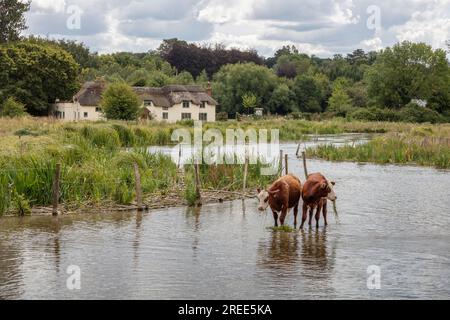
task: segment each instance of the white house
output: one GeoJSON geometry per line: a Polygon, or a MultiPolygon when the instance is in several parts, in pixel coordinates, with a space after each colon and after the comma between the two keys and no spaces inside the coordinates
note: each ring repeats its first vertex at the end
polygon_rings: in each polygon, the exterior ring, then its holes
{"type": "Polygon", "coordinates": [[[106,88],[106,84],[100,80],[95,82],[86,82],[77,94],[73,97],[72,101],[66,102],[60,101],[56,101],[51,110],[51,114],[55,117],[67,121],[89,120],[94,121],[104,119],[100,107],[101,95],[106,88]]]}
{"type": "Polygon", "coordinates": [[[187,119],[198,120],[210,122],[216,120],[216,110],[217,102],[211,96],[211,90],[205,91],[202,87],[194,85],[171,85],[160,88],[138,87],[133,88],[143,101],[144,113],[143,118],[151,118],[160,121],[174,122],[187,119]]]}
{"type": "MultiPolygon", "coordinates": [[[[143,110],[142,117],[146,119],[153,119],[159,121],[175,122],[179,120],[189,119],[205,121],[215,121],[217,102],[212,98],[210,86],[207,91],[200,86],[192,85],[169,85],[161,88],[147,87],[132,87],[142,101],[142,106],[143,110]]],[[[56,101],[51,110],[52,115],[57,118],[67,121],[89,120],[94,121],[104,119],[100,106],[101,96],[106,88],[105,82],[99,81],[94,82],[86,82],[70,102],[66,102],[56,101]]]]}

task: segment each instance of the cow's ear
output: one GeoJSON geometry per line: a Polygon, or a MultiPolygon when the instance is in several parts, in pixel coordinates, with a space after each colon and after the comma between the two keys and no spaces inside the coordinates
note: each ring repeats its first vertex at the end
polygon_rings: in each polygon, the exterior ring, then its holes
{"type": "Polygon", "coordinates": [[[320,188],[322,189],[326,189],[328,186],[326,181],[322,182],[321,181],[320,188]]]}
{"type": "Polygon", "coordinates": [[[257,188],[258,195],[261,191],[261,188],[257,188]]]}
{"type": "Polygon", "coordinates": [[[277,189],[272,191],[270,190],[268,190],[268,193],[273,196],[275,196],[280,190],[281,189],[277,189]]]}
{"type": "Polygon", "coordinates": [[[330,182],[333,186],[337,183],[335,181],[332,181],[330,182]]]}

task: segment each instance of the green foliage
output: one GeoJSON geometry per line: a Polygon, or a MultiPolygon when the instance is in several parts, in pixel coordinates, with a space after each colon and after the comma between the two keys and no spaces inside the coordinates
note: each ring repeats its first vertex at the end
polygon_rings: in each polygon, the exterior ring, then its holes
{"type": "Polygon", "coordinates": [[[435,100],[437,104],[434,108],[439,110],[448,109],[450,104],[449,95],[450,90],[449,81],[450,73],[448,61],[446,59],[445,51],[440,49],[434,50],[429,46],[423,43],[402,42],[384,50],[378,56],[376,62],[367,72],[368,93],[373,103],[378,106],[385,106],[398,109],[409,103],[412,99],[435,100]],[[439,94],[443,100],[436,98],[439,94]]]}
{"type": "Polygon", "coordinates": [[[248,114],[250,113],[250,109],[256,108],[258,100],[254,93],[245,93],[242,97],[242,104],[245,109],[246,109],[248,114]]]}
{"type": "Polygon", "coordinates": [[[318,157],[333,161],[346,161],[369,162],[384,164],[392,163],[405,164],[413,164],[430,166],[434,166],[438,168],[450,168],[450,145],[441,143],[439,139],[433,139],[417,136],[413,132],[406,135],[389,135],[382,137],[376,138],[368,143],[363,145],[337,147],[332,145],[323,145],[316,148],[310,149],[306,152],[312,156],[318,157]]]}
{"type": "Polygon", "coordinates": [[[103,110],[105,114],[108,119],[135,120],[138,118],[141,102],[136,94],[131,87],[123,83],[116,83],[108,86],[106,90],[103,94],[101,103],[103,110]]]}
{"type": "Polygon", "coordinates": [[[297,103],[300,111],[307,112],[321,112],[321,98],[322,100],[321,91],[319,87],[314,78],[310,76],[298,76],[295,80],[293,90],[296,96],[297,103]]]}
{"type": "Polygon", "coordinates": [[[244,108],[242,105],[242,96],[250,91],[259,98],[261,106],[265,108],[271,97],[273,91],[277,85],[277,77],[268,68],[251,63],[242,64],[224,65],[214,77],[215,82],[213,86],[213,91],[214,95],[218,100],[221,106],[221,110],[233,115],[237,112],[244,113],[244,108]]]}
{"type": "Polygon", "coordinates": [[[13,97],[9,97],[3,104],[0,109],[0,116],[3,117],[9,117],[11,118],[22,117],[28,114],[25,111],[25,106],[14,98],[13,97]]]}
{"type": "Polygon", "coordinates": [[[31,1],[7,0],[2,0],[0,4],[0,44],[18,40],[21,32],[26,29],[27,29],[26,24],[25,13],[30,9],[30,5],[31,1]]]}
{"type": "Polygon", "coordinates": [[[18,216],[24,216],[31,215],[31,208],[28,200],[21,194],[16,194],[13,199],[14,210],[18,216]]]}
{"type": "Polygon", "coordinates": [[[328,101],[328,110],[334,112],[340,116],[346,116],[348,112],[350,112],[353,108],[351,99],[348,95],[345,90],[344,84],[336,81],[334,84],[334,86],[332,94],[328,101]]]}
{"type": "Polygon", "coordinates": [[[79,87],[78,76],[80,71],[79,67],[71,55],[64,50],[53,45],[36,44],[28,42],[16,42],[0,46],[0,101],[4,100],[8,97],[13,96],[17,98],[20,102],[25,104],[27,111],[33,115],[47,114],[47,108],[49,103],[53,103],[57,98],[62,99],[70,99],[79,87]]]}
{"type": "Polygon", "coordinates": [[[351,112],[347,114],[348,118],[354,120],[377,121],[399,121],[400,119],[397,111],[385,108],[369,107],[371,108],[356,108],[351,112]]]}
{"type": "Polygon", "coordinates": [[[279,84],[273,92],[271,97],[268,103],[268,108],[271,113],[280,114],[286,114],[290,112],[297,110],[297,106],[295,100],[295,95],[293,91],[289,87],[287,84],[279,84]]]}
{"type": "Polygon", "coordinates": [[[216,121],[227,121],[228,119],[228,113],[226,112],[218,112],[216,115],[216,121]]]}
{"type": "Polygon", "coordinates": [[[409,103],[406,107],[401,109],[399,113],[399,118],[401,121],[410,122],[420,123],[425,122],[435,123],[440,122],[444,122],[444,118],[437,112],[433,110],[426,108],[418,106],[413,103],[409,103]]]}

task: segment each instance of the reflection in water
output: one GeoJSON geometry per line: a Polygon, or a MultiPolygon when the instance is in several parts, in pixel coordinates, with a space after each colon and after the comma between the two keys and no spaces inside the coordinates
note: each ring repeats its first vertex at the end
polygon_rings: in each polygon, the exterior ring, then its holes
{"type": "Polygon", "coordinates": [[[198,248],[199,244],[199,239],[198,234],[201,226],[200,217],[202,207],[190,207],[186,208],[186,223],[190,223],[193,218],[193,224],[192,228],[194,233],[192,243],[192,247],[194,254],[195,258],[196,256],[196,252],[198,248]]]}
{"type": "Polygon", "coordinates": [[[277,276],[284,277],[290,274],[295,273],[299,270],[299,249],[298,251],[299,243],[297,232],[272,231],[269,240],[265,239],[260,241],[258,249],[258,260],[257,265],[262,268],[267,270],[277,276]]]}
{"type": "Polygon", "coordinates": [[[327,228],[319,229],[312,228],[300,230],[301,242],[302,240],[301,253],[302,271],[305,275],[314,278],[321,279],[328,278],[334,266],[336,248],[334,245],[330,250],[327,240],[327,228]]]}

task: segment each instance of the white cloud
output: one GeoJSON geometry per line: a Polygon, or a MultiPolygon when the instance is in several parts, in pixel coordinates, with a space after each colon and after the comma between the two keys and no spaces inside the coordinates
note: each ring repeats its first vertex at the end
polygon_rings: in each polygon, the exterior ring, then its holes
{"type": "Polygon", "coordinates": [[[417,42],[426,42],[436,48],[445,48],[445,41],[450,39],[450,2],[447,1],[447,6],[438,6],[430,8],[428,10],[421,12],[418,11],[413,13],[409,21],[402,25],[392,27],[390,31],[396,34],[396,38],[400,41],[407,40],[417,42]]]}
{"type": "Polygon", "coordinates": [[[444,47],[446,40],[450,39],[450,0],[280,0],[274,1],[266,0],[107,0],[33,0],[31,10],[27,15],[29,28],[27,32],[46,36],[78,39],[100,52],[110,52],[116,50],[145,51],[156,48],[162,39],[173,37],[204,43],[220,42],[230,47],[255,48],[265,55],[270,55],[281,46],[287,44],[297,45],[301,51],[322,56],[330,56],[335,53],[347,53],[355,49],[376,50],[402,40],[423,41],[435,47],[444,47]],[[64,26],[68,16],[66,10],[69,5],[77,5],[84,12],[81,18],[82,30],[69,30],[64,26]],[[368,16],[367,9],[372,4],[380,8],[381,24],[379,32],[367,29],[366,22],[368,16]]]}
{"type": "Polygon", "coordinates": [[[66,7],[66,3],[65,0],[33,0],[32,3],[33,8],[40,11],[57,13],[60,12],[64,12],[66,7]]]}

